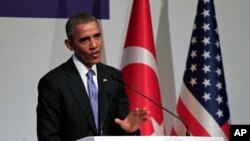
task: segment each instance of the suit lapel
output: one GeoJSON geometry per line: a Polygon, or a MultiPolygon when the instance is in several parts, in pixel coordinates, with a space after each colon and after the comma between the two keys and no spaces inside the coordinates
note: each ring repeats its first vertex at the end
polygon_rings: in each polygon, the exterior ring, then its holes
{"type": "Polygon", "coordinates": [[[87,93],[82,80],[81,79],[80,75],[77,70],[72,60],[72,59],[67,62],[68,63],[69,63],[71,67],[70,68],[69,72],[65,73],[68,75],[68,79],[67,83],[71,90],[73,95],[77,98],[76,99],[85,115],[87,118],[93,130],[97,135],[97,130],[95,124],[95,123],[91,106],[87,93]]]}
{"type": "Polygon", "coordinates": [[[110,87],[110,82],[111,76],[109,76],[109,74],[106,70],[103,64],[99,63],[98,65],[97,63],[98,80],[98,84],[99,94],[98,99],[99,97],[99,129],[103,128],[103,126],[105,123],[107,119],[107,115],[110,103],[110,101],[112,98],[112,93],[109,93],[108,90],[110,87]]]}

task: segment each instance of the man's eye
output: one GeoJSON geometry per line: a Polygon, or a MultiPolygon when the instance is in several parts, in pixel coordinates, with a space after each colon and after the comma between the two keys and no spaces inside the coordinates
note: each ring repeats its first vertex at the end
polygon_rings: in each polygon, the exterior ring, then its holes
{"type": "Polygon", "coordinates": [[[81,37],[80,42],[87,42],[88,40],[88,38],[82,38],[81,37]]]}
{"type": "Polygon", "coordinates": [[[101,36],[101,34],[99,33],[94,36],[96,38],[100,38],[101,36]]]}

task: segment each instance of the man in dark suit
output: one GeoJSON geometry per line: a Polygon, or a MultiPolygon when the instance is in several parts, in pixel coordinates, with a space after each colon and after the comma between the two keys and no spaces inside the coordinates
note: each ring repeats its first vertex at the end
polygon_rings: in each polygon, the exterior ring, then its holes
{"type": "Polygon", "coordinates": [[[80,13],[75,15],[74,15],[67,21],[66,26],[67,39],[65,41],[67,48],[74,52],[70,59],[58,67],[52,70],[42,77],[39,82],[38,87],[37,123],[37,133],[39,141],[73,141],[87,136],[110,135],[134,135],[138,134],[140,125],[149,119],[149,112],[144,108],[139,108],[129,111],[129,105],[123,84],[113,79],[114,77],[117,78],[122,79],[120,71],[112,67],[101,63],[102,36],[98,21],[91,15],[84,13],[80,13]],[[98,105],[93,106],[90,96],[90,83],[87,76],[90,70],[93,76],[94,89],[97,89],[96,96],[96,104],[98,105]],[[91,109],[95,107],[97,109],[91,109]]]}

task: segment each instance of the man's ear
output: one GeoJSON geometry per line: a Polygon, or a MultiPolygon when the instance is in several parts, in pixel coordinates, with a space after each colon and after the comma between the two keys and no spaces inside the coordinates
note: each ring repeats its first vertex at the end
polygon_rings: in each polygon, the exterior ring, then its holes
{"type": "Polygon", "coordinates": [[[71,40],[67,39],[65,39],[65,41],[64,41],[66,46],[68,46],[66,47],[72,51],[74,51],[73,42],[71,40]]]}

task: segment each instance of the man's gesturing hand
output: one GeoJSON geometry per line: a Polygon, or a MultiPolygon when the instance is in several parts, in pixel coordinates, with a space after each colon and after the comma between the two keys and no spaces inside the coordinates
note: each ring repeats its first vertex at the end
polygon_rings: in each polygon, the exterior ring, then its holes
{"type": "Polygon", "coordinates": [[[124,120],[123,120],[116,118],[115,121],[117,124],[127,132],[130,133],[132,133],[136,131],[140,128],[140,125],[144,122],[149,120],[150,118],[149,116],[150,112],[146,109],[148,108],[140,108],[142,109],[137,108],[131,111],[130,112],[126,117],[124,120]]]}

